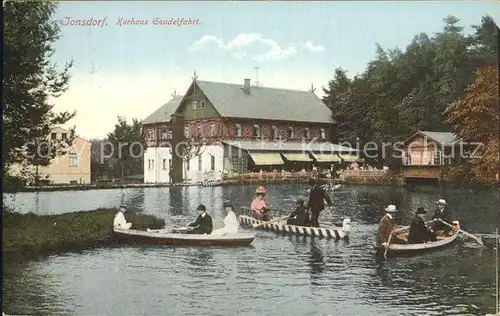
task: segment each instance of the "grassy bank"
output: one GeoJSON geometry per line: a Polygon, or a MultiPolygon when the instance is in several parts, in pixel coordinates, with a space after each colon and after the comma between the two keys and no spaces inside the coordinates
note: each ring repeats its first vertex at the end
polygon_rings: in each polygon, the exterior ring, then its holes
{"type": "MultiPolygon", "coordinates": [[[[112,232],[112,225],[117,209],[99,209],[92,211],[86,211],[54,215],[37,215],[32,213],[22,214],[3,211],[3,247],[4,255],[8,257],[24,258],[29,259],[56,252],[71,251],[76,251],[88,248],[112,244],[114,240],[112,232]]],[[[128,222],[132,222],[133,228],[138,229],[144,229],[148,228],[157,229],[162,228],[165,224],[164,220],[148,215],[126,212],[125,215],[128,222]]]]}

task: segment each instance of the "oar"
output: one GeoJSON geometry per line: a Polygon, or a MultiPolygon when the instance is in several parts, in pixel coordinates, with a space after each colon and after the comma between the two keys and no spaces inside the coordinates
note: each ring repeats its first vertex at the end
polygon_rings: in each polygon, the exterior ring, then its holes
{"type": "Polygon", "coordinates": [[[253,228],[257,228],[266,224],[274,222],[288,218],[290,216],[286,216],[284,217],[283,217],[275,219],[269,221],[263,222],[259,224],[252,224],[253,228]]]}
{"type": "Polygon", "coordinates": [[[392,239],[393,234],[391,230],[391,233],[387,241],[387,246],[384,253],[384,258],[387,259],[387,254],[389,247],[390,243],[392,239]]]}
{"type": "MultiPolygon", "coordinates": [[[[477,241],[480,245],[484,246],[484,244],[480,237],[478,237],[461,229],[458,231],[461,232],[467,236],[477,241]]],[[[442,222],[442,223],[452,228],[454,227],[454,226],[440,219],[438,220],[442,222]]]]}

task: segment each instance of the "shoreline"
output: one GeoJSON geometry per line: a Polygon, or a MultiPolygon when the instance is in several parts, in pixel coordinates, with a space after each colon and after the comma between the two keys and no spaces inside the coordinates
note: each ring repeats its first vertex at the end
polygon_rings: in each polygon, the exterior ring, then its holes
{"type": "MultiPolygon", "coordinates": [[[[298,178],[274,179],[262,178],[264,179],[255,178],[245,178],[224,180],[220,182],[209,181],[208,183],[181,183],[177,184],[161,183],[145,183],[123,184],[67,184],[59,185],[29,186],[23,187],[16,190],[3,190],[4,194],[43,192],[74,191],[87,191],[138,188],[162,188],[189,187],[193,186],[204,187],[248,185],[274,185],[297,184],[308,184],[309,178],[302,177],[298,178]]],[[[323,184],[332,183],[340,183],[344,185],[366,185],[409,188],[415,185],[410,182],[404,181],[401,177],[393,175],[385,177],[347,177],[344,179],[329,179],[323,178],[319,179],[323,184]]],[[[445,182],[439,183],[426,183],[439,188],[443,186],[448,187],[471,189],[489,189],[498,188],[498,186],[487,187],[471,184],[461,187],[456,184],[445,182]]]]}
{"type": "MultiPolygon", "coordinates": [[[[76,252],[106,246],[110,246],[116,243],[112,228],[114,217],[118,209],[110,208],[102,208],[94,210],[74,212],[55,215],[37,215],[32,213],[22,214],[3,208],[3,251],[5,256],[17,260],[31,260],[53,254],[68,252],[76,252]]],[[[152,215],[140,214],[130,211],[126,211],[127,221],[132,222],[135,229],[159,229],[165,226],[165,221],[152,215]]]]}

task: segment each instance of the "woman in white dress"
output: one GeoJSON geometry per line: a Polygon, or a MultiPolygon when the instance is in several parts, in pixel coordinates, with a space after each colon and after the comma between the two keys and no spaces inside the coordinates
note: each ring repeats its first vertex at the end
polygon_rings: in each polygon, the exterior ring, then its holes
{"type": "Polygon", "coordinates": [[[211,235],[221,235],[219,236],[230,234],[237,234],[238,232],[238,225],[239,227],[238,221],[234,212],[233,211],[233,207],[230,201],[224,201],[223,205],[226,212],[227,212],[227,216],[225,218],[224,223],[224,227],[221,228],[213,231],[211,235]]]}

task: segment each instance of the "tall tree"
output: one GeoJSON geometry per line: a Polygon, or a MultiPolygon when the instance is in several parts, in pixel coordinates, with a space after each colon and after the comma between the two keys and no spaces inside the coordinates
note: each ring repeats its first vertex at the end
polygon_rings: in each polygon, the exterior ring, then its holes
{"type": "Polygon", "coordinates": [[[53,44],[59,37],[59,27],[52,18],[57,5],[51,1],[21,2],[10,1],[4,3],[4,75],[3,92],[4,104],[3,121],[4,125],[3,144],[3,154],[4,164],[6,171],[14,164],[32,163],[38,166],[45,164],[57,154],[57,150],[50,150],[48,145],[53,148],[72,141],[73,129],[69,139],[46,142],[51,129],[54,125],[67,123],[76,113],[54,111],[54,105],[49,102],[50,97],[59,97],[68,87],[69,76],[68,72],[73,62],[68,63],[59,70],[56,64],[52,64],[50,59],[54,52],[53,44]],[[26,149],[30,151],[31,155],[27,154],[26,149]],[[32,155],[37,152],[41,154],[32,155]]]}
{"type": "Polygon", "coordinates": [[[105,146],[105,152],[108,157],[112,157],[117,163],[113,163],[113,174],[118,177],[136,175],[143,175],[144,165],[143,161],[144,151],[147,147],[142,131],[142,125],[138,119],[133,119],[129,125],[124,117],[118,116],[118,121],[115,125],[114,131],[107,134],[108,146],[105,146]]]}
{"type": "Polygon", "coordinates": [[[467,165],[471,168],[466,168],[473,180],[478,183],[487,185],[491,185],[498,181],[495,176],[496,175],[499,162],[499,153],[500,149],[499,144],[500,133],[499,124],[498,91],[499,87],[498,74],[498,68],[494,66],[481,67],[476,73],[475,81],[467,88],[465,97],[450,105],[446,112],[449,121],[453,126],[459,136],[463,139],[465,143],[473,143],[471,157],[467,161],[467,165]],[[477,142],[483,144],[476,153],[474,152],[477,146],[477,142]]]}

